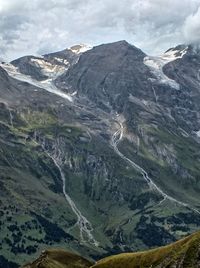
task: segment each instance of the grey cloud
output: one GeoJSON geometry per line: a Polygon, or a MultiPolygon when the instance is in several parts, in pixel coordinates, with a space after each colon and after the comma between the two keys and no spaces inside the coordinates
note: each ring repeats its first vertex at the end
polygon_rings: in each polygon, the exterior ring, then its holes
{"type": "Polygon", "coordinates": [[[2,39],[9,42],[16,39],[20,38],[19,34],[21,29],[23,28],[28,21],[28,18],[19,16],[20,15],[7,15],[5,16],[1,16],[0,25],[0,31],[2,39]]]}
{"type": "Polygon", "coordinates": [[[32,0],[0,0],[0,56],[5,56],[10,59],[27,54],[41,54],[62,49],[77,43],[85,43],[93,45],[124,39],[140,47],[145,51],[152,54],[157,53],[177,44],[185,42],[199,42],[200,20],[200,0],[124,0],[120,1],[108,0],[32,0]]]}

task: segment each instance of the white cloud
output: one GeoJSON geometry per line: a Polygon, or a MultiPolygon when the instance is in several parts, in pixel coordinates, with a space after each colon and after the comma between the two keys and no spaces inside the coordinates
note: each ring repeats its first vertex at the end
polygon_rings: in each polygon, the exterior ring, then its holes
{"type": "Polygon", "coordinates": [[[200,8],[199,8],[196,13],[192,14],[187,18],[183,27],[184,36],[186,41],[187,42],[198,43],[199,45],[200,41],[200,8]]]}
{"type": "Polygon", "coordinates": [[[148,53],[157,53],[170,47],[183,42],[199,41],[198,38],[194,38],[199,32],[199,14],[200,0],[123,0],[119,1],[109,0],[33,0],[0,0],[0,56],[4,55],[10,59],[27,54],[45,53],[62,49],[77,43],[85,43],[93,45],[125,39],[130,42],[140,47],[148,53]]]}

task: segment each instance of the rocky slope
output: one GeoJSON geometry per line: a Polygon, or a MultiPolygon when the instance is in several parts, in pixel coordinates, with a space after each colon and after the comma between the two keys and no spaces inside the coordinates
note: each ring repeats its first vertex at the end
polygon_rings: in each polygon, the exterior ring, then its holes
{"type": "Polygon", "coordinates": [[[47,250],[43,252],[39,258],[35,261],[31,263],[24,266],[23,268],[39,268],[37,267],[44,268],[70,268],[83,268],[90,267],[93,263],[75,254],[69,253],[71,252],[66,252],[62,250],[57,250],[53,249],[55,250],[47,250]]]}
{"type": "Polygon", "coordinates": [[[199,105],[198,80],[194,75],[198,67],[198,53],[190,57],[190,48],[182,46],[168,51],[164,55],[157,57],[146,56],[142,51],[124,41],[111,44],[105,44],[86,51],[81,47],[77,47],[41,57],[26,57],[15,61],[10,64],[2,63],[0,67],[0,185],[0,216],[0,266],[6,263],[11,267],[16,267],[35,257],[38,252],[51,246],[69,249],[92,259],[98,259],[103,256],[122,252],[133,251],[164,245],[199,229],[200,221],[200,201],[199,197],[200,183],[199,105]],[[180,71],[186,63],[191,68],[190,72],[180,71]],[[172,76],[172,68],[176,69],[176,77],[172,76]]]}

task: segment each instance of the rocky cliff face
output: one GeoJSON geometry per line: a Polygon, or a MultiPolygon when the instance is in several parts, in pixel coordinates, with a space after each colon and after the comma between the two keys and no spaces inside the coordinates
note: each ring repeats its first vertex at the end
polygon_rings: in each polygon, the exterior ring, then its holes
{"type": "Polygon", "coordinates": [[[38,251],[51,245],[68,248],[91,258],[96,259],[109,254],[130,251],[164,245],[199,228],[200,155],[199,132],[198,79],[193,75],[198,68],[198,56],[190,56],[190,49],[182,46],[171,50],[159,57],[148,57],[140,50],[124,41],[98,46],[84,53],[82,47],[51,54],[43,57],[27,57],[17,60],[11,64],[1,64],[0,75],[0,100],[1,104],[0,115],[0,147],[1,219],[1,230],[0,234],[2,263],[13,261],[23,263],[36,255],[38,251]],[[186,63],[191,68],[191,72],[180,71],[186,63]]]}
{"type": "Polygon", "coordinates": [[[144,89],[147,89],[145,80],[138,79],[142,76],[146,78],[146,75],[149,71],[147,67],[142,63],[145,55],[142,51],[124,41],[120,41],[113,44],[107,44],[96,47],[83,54],[80,58],[78,64],[74,65],[68,72],[58,78],[56,82],[59,87],[63,87],[63,89],[72,91],[76,90],[79,96],[87,96],[89,100],[90,100],[97,104],[100,108],[109,112],[113,110],[119,111],[123,111],[123,105],[127,100],[130,94],[134,92],[139,94],[140,90],[140,97],[144,89]]]}

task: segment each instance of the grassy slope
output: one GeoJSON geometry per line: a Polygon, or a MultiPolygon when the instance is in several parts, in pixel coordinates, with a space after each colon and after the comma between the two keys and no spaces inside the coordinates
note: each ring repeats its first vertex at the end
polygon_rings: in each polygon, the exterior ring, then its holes
{"type": "MultiPolygon", "coordinates": [[[[14,124],[12,127],[9,120],[9,116],[6,112],[1,117],[0,149],[1,153],[0,158],[0,180],[2,185],[5,189],[0,190],[1,195],[7,193],[1,200],[2,204],[6,204],[1,212],[2,216],[0,239],[0,254],[11,260],[15,259],[15,262],[22,263],[36,256],[37,252],[52,245],[64,247],[73,250],[78,251],[87,256],[93,254],[97,254],[94,248],[84,245],[84,248],[78,245],[76,241],[67,241],[59,235],[55,242],[52,237],[49,242],[45,240],[47,230],[39,220],[34,213],[40,215],[51,223],[55,223],[66,232],[76,221],[76,217],[63,197],[59,174],[52,161],[30,138],[35,130],[39,131],[47,140],[51,141],[58,135],[64,137],[68,151],[78,143],[79,153],[74,156],[81,165],[82,159],[81,151],[85,150],[92,154],[93,151],[107,155],[108,149],[93,143],[88,144],[79,142],[79,138],[83,131],[79,128],[59,123],[51,112],[40,112],[36,111],[31,114],[25,113],[19,117],[13,113],[14,117],[14,124]],[[33,252],[27,255],[26,248],[33,247],[33,252]],[[14,200],[12,208],[8,205],[10,200],[14,200]],[[14,240],[17,234],[17,242],[14,240]],[[14,231],[9,230],[14,227],[14,231]]],[[[69,192],[73,199],[78,203],[81,210],[88,218],[92,217],[92,222],[100,227],[94,229],[98,240],[103,244],[112,245],[102,232],[104,221],[96,213],[98,206],[102,209],[102,202],[95,207],[86,200],[86,196],[81,191],[83,177],[82,173],[77,173],[75,183],[73,179],[70,183],[74,190],[69,192]],[[91,216],[84,208],[90,206],[91,216]],[[76,193],[74,189],[78,189],[76,193]]],[[[115,172],[120,176],[127,176],[131,181],[135,174],[123,169],[119,164],[115,172]]],[[[124,206],[119,213],[117,218],[114,214],[111,221],[105,223],[105,227],[111,226],[114,230],[116,225],[118,225],[119,215],[124,214],[124,206]],[[116,217],[117,222],[114,221],[116,217]]],[[[74,237],[79,238],[79,232],[78,228],[72,228],[71,233],[74,237]]],[[[117,157],[113,158],[111,154],[106,158],[111,158],[110,162],[117,161],[117,157]]],[[[67,174],[72,178],[76,177],[66,169],[67,174]]],[[[112,208],[114,211],[116,205],[113,200],[112,208]]],[[[105,203],[105,210],[110,203],[109,201],[105,203]]],[[[99,248],[100,254],[103,249],[99,248]]]]}
{"type": "MultiPolygon", "coordinates": [[[[36,130],[50,142],[58,136],[62,136],[65,141],[65,151],[70,152],[75,149],[73,158],[77,164],[77,172],[72,171],[66,166],[64,170],[69,181],[67,189],[81,211],[92,223],[95,230],[94,235],[104,248],[108,251],[112,244],[121,246],[121,237],[129,247],[126,251],[135,251],[139,249],[166,244],[168,237],[158,237],[157,232],[159,226],[166,226],[167,231],[176,224],[169,225],[167,220],[162,222],[156,218],[147,213],[141,220],[142,209],[150,205],[145,182],[138,175],[133,168],[118,159],[116,155],[100,141],[94,140],[88,144],[79,142],[79,136],[83,134],[81,129],[64,124],[60,124],[53,111],[34,111],[30,114],[25,112],[19,117],[13,113],[14,117],[14,126],[10,125],[8,114],[2,114],[1,119],[0,151],[1,149],[0,164],[1,182],[9,193],[3,197],[3,203],[7,205],[9,200],[15,200],[13,208],[6,206],[2,218],[1,234],[0,238],[2,242],[0,253],[10,260],[14,260],[19,263],[23,263],[36,256],[37,252],[52,245],[80,252],[85,256],[99,255],[106,252],[100,247],[98,252],[91,246],[79,247],[76,242],[63,239],[60,235],[56,237],[57,243],[52,236],[46,240],[47,230],[32,212],[41,215],[51,223],[55,223],[66,232],[76,222],[76,218],[64,198],[62,192],[58,170],[49,158],[29,137],[36,130]],[[84,173],[85,165],[85,153],[92,156],[94,152],[98,163],[105,162],[112,179],[115,178],[116,182],[108,185],[108,180],[104,181],[104,173],[100,173],[90,167],[89,177],[84,173]],[[151,244],[147,244],[142,235],[144,231],[141,227],[151,234],[151,244]],[[18,251],[24,248],[31,247],[35,247],[30,255],[18,251]],[[118,199],[119,192],[126,196],[126,201],[118,199]],[[87,183],[87,196],[84,191],[85,183],[87,183]],[[9,231],[16,224],[16,230],[9,231]],[[140,188],[144,189],[143,196],[140,188]],[[131,207],[128,206],[131,199],[131,207]],[[17,252],[15,256],[13,250],[17,252]],[[141,203],[144,198],[144,204],[141,203]],[[12,217],[10,221],[8,217],[12,217]]],[[[176,208],[170,204],[165,204],[164,217],[170,217],[172,213],[180,212],[180,208],[176,208]]],[[[73,228],[69,233],[79,240],[79,228],[73,228]]],[[[161,215],[162,207],[156,206],[153,215],[161,215]]],[[[159,202],[154,195],[150,194],[152,205],[159,202]]],[[[191,230],[199,228],[192,222],[189,226],[191,230]]],[[[120,253],[123,249],[117,248],[112,254],[120,253]]],[[[181,223],[177,228],[181,230],[186,225],[181,223]]],[[[161,233],[165,230],[159,229],[161,233]]],[[[181,236],[186,234],[181,232],[181,236]]],[[[102,166],[97,169],[101,170],[102,166]]]]}
{"type": "Polygon", "coordinates": [[[133,154],[132,145],[126,139],[120,144],[122,152],[127,156],[145,169],[153,180],[157,183],[158,186],[170,195],[183,202],[186,202],[192,206],[196,206],[197,209],[200,205],[199,197],[200,181],[199,173],[200,175],[200,146],[192,137],[184,137],[179,134],[171,132],[165,128],[155,128],[150,125],[149,126],[143,125],[146,138],[146,143],[141,138],[139,151],[133,154]]]}
{"type": "Polygon", "coordinates": [[[167,246],[162,247],[151,250],[135,253],[131,253],[121,254],[103,259],[93,265],[91,262],[75,254],[70,253],[59,249],[53,249],[44,251],[39,258],[35,261],[24,266],[23,268],[34,268],[38,267],[43,268],[84,268],[88,267],[93,268],[154,268],[178,268],[195,268],[199,267],[199,258],[200,236],[200,232],[194,234],[167,246]]]}
{"type": "MultiPolygon", "coordinates": [[[[53,166],[51,161],[30,141],[26,141],[27,136],[25,126],[15,119],[15,123],[13,127],[9,125],[9,120],[7,123],[5,114],[1,119],[0,148],[0,177],[1,187],[0,191],[1,197],[0,203],[1,207],[0,211],[1,215],[0,238],[0,255],[4,256],[8,259],[19,263],[30,258],[27,253],[29,249],[35,251],[39,249],[38,247],[45,248],[49,242],[45,242],[46,231],[36,219],[32,212],[40,214],[51,222],[59,222],[59,225],[66,226],[66,223],[76,221],[76,219],[62,194],[61,184],[59,186],[59,178],[57,170],[53,166]],[[22,126],[24,129],[22,132],[22,126]]],[[[61,236],[59,244],[66,247],[66,242],[61,236]]]]}
{"type": "Polygon", "coordinates": [[[142,268],[149,267],[153,268],[156,267],[169,268],[173,267],[188,268],[194,268],[199,267],[197,263],[199,258],[200,237],[200,233],[196,233],[188,237],[170,245],[156,249],[151,250],[143,252],[135,253],[120,254],[118,255],[106,258],[98,262],[92,267],[95,268],[113,268],[111,267],[118,268],[142,268]]]}

